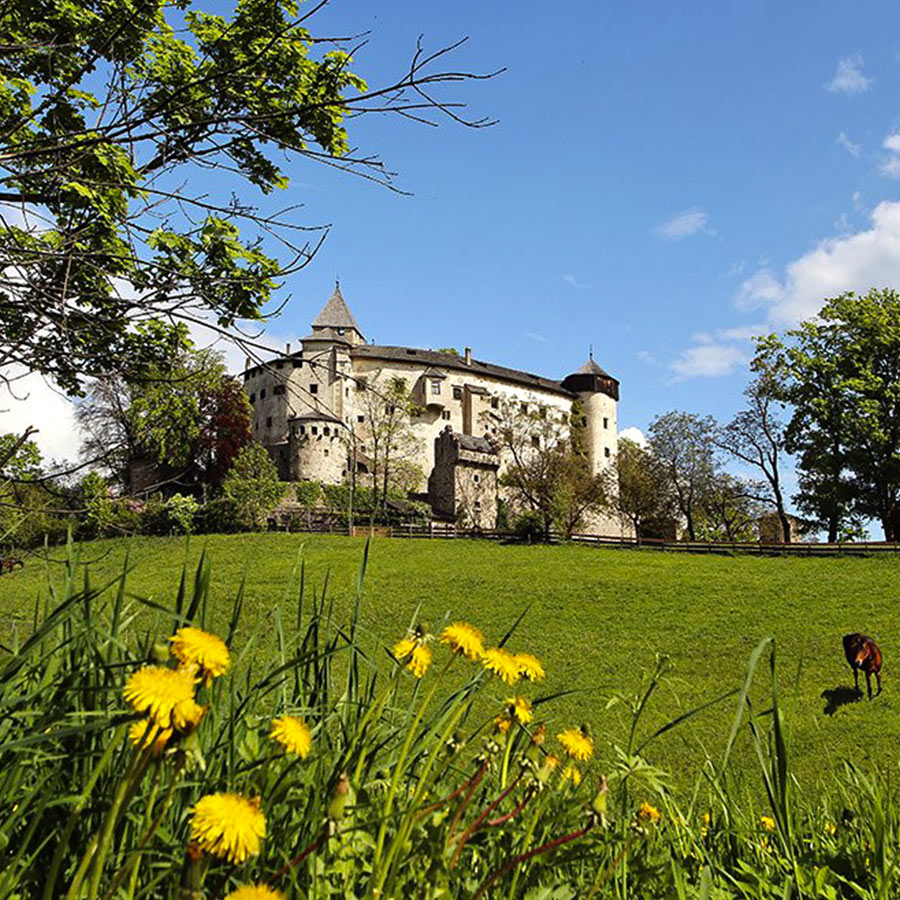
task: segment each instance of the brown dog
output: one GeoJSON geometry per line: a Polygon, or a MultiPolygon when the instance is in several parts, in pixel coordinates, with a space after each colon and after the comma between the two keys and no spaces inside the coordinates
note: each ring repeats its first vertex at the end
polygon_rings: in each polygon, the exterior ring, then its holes
{"type": "Polygon", "coordinates": [[[875,674],[877,682],[877,694],[880,694],[882,689],[880,673],[882,665],[882,653],[874,641],[869,637],[860,633],[853,633],[843,636],[843,645],[846,659],[854,674],[856,690],[859,692],[858,673],[861,669],[866,675],[868,698],[872,700],[871,675],[875,674]]]}
{"type": "Polygon", "coordinates": [[[0,558],[0,575],[1,575],[7,572],[11,573],[16,566],[24,567],[24,563],[21,559],[14,557],[7,557],[5,558],[0,558]]]}

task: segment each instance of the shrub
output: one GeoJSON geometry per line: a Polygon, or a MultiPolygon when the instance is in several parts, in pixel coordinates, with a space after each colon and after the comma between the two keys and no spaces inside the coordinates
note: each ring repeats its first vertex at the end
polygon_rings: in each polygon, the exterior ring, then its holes
{"type": "Polygon", "coordinates": [[[255,441],[244,446],[238,454],[223,483],[223,497],[233,504],[237,516],[243,527],[247,529],[257,528],[262,524],[264,516],[276,506],[285,494],[286,485],[279,481],[277,469],[265,448],[255,441]]]}
{"type": "Polygon", "coordinates": [[[303,481],[296,483],[294,487],[295,497],[298,503],[307,509],[311,509],[316,507],[322,498],[322,486],[319,482],[313,481],[303,481]]]}

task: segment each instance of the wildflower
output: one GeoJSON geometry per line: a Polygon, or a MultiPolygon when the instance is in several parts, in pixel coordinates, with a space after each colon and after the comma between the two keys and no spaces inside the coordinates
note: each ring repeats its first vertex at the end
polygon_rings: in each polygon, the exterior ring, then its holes
{"type": "Polygon", "coordinates": [[[824,826],[824,830],[826,834],[833,837],[837,831],[837,827],[834,823],[830,822],[826,822],[824,826]]]}
{"type": "Polygon", "coordinates": [[[486,669],[496,674],[505,684],[512,685],[520,678],[520,668],[515,656],[502,648],[493,648],[485,651],[482,662],[486,669]]]}
{"type": "Polygon", "coordinates": [[[531,705],[525,697],[519,696],[507,699],[506,703],[513,718],[521,724],[527,724],[534,719],[531,705]]]}
{"type": "Polygon", "coordinates": [[[230,665],[230,658],[228,648],[220,638],[195,627],[188,626],[180,628],[170,640],[172,653],[185,668],[198,672],[202,675],[207,685],[215,678],[226,673],[230,665]]]}
{"type": "Polygon", "coordinates": [[[140,749],[144,749],[152,746],[154,755],[160,755],[173,734],[172,728],[161,728],[151,719],[142,719],[132,723],[129,729],[129,739],[134,746],[140,749]]]}
{"type": "Polygon", "coordinates": [[[711,816],[709,812],[704,812],[700,819],[701,823],[700,834],[700,838],[705,838],[708,834],[709,828],[711,821],[711,816]]]}
{"type": "Polygon", "coordinates": [[[545,671],[540,661],[534,655],[526,653],[520,653],[515,655],[515,660],[518,665],[520,675],[528,680],[533,682],[542,680],[545,676],[545,671]]]}
{"type": "Polygon", "coordinates": [[[555,771],[559,764],[559,758],[552,754],[547,754],[544,758],[542,764],[536,773],[536,777],[539,783],[544,784],[547,782],[552,772],[555,771]]]}
{"type": "Polygon", "coordinates": [[[432,656],[430,648],[425,644],[413,638],[407,637],[398,642],[392,650],[394,656],[410,670],[416,678],[422,678],[431,664],[432,656]]]}
{"type": "Polygon", "coordinates": [[[259,802],[234,793],[215,793],[201,798],[192,809],[190,837],[202,850],[227,859],[233,863],[239,863],[260,852],[260,841],[265,835],[265,818],[259,807],[259,802]]]}
{"type": "Polygon", "coordinates": [[[561,779],[563,783],[570,781],[575,788],[580,785],[582,778],[581,772],[574,764],[569,763],[561,773],[561,779]]]}
{"type": "Polygon", "coordinates": [[[775,830],[776,826],[775,820],[771,817],[767,816],[761,816],[759,821],[761,826],[768,832],[772,832],[775,830]]]}
{"type": "Polygon", "coordinates": [[[441,634],[440,641],[449,645],[452,652],[465,656],[469,660],[479,659],[484,654],[483,635],[480,630],[468,623],[462,622],[456,622],[444,628],[441,634]]]}
{"type": "Polygon", "coordinates": [[[282,892],[272,889],[265,885],[243,885],[226,895],[225,900],[286,900],[285,896],[282,892]]]}
{"type": "Polygon", "coordinates": [[[590,736],[586,725],[582,725],[579,729],[572,728],[559,733],[557,737],[568,756],[579,761],[587,761],[593,754],[593,742],[590,736]]]}
{"type": "Polygon", "coordinates": [[[312,739],[310,729],[303,720],[297,717],[286,715],[273,719],[270,737],[280,743],[288,753],[298,755],[304,760],[310,752],[312,739]]]}
{"type": "Polygon", "coordinates": [[[659,821],[661,817],[660,811],[645,801],[640,804],[637,811],[637,817],[639,821],[651,823],[655,823],[659,821]]]}
{"type": "Polygon", "coordinates": [[[193,701],[194,680],[190,673],[182,670],[175,670],[162,666],[145,666],[128,677],[123,692],[123,696],[136,712],[147,714],[160,728],[170,728],[173,723],[173,714],[176,708],[193,701]]]}
{"type": "Polygon", "coordinates": [[[172,723],[179,731],[190,732],[196,728],[205,713],[206,708],[199,705],[193,698],[189,698],[178,703],[174,708],[172,714],[172,723]]]}

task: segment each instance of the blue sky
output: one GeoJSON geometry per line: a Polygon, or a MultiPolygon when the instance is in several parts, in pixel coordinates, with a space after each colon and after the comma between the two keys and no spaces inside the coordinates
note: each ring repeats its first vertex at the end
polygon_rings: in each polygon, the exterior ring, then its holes
{"type": "MultiPolygon", "coordinates": [[[[786,326],[814,313],[826,295],[900,283],[900,6],[883,2],[712,3],[456,0],[452,3],[331,1],[310,23],[317,36],[371,32],[354,66],[374,86],[389,82],[405,70],[419,35],[431,51],[468,35],[469,41],[447,60],[452,68],[482,72],[507,67],[491,81],[453,85],[439,96],[466,101],[469,115],[498,118],[492,129],[470,130],[444,120],[434,129],[387,115],[350,122],[351,140],[362,153],[380,153],[407,196],[304,160],[288,169],[294,183],[275,202],[305,204],[294,216],[297,224],[331,224],[330,236],[312,264],[285,284],[291,302],[268,328],[273,347],[302,336],[338,277],[364,333],[380,343],[472,347],[476,357],[558,378],[582,363],[592,343],[596,359],[621,381],[620,426],[645,429],[654,416],[675,407],[727,418],[740,406],[751,335],[786,326]]],[[[50,428],[42,438],[48,453],[60,456],[72,443],[71,428],[59,447],[50,428]]],[[[200,188],[225,194],[228,181],[211,181],[200,188]]]]}
{"type": "Polygon", "coordinates": [[[382,115],[351,122],[351,136],[361,151],[380,153],[409,197],[309,164],[296,165],[291,195],[305,203],[301,221],[333,225],[314,263],[290,282],[291,303],[271,329],[273,337],[301,336],[339,275],[343,292],[367,336],[381,343],[472,347],[477,357],[558,377],[580,365],[592,343],[596,359],[623,382],[619,425],[645,428],[655,414],[677,407],[728,418],[741,402],[751,335],[786,325],[814,312],[823,295],[900,281],[900,136],[900,92],[900,7],[886,3],[690,3],[486,2],[364,4],[335,0],[314,21],[315,32],[341,34],[371,30],[369,42],[356,56],[356,70],[376,85],[401,72],[420,32],[428,49],[468,36],[451,65],[473,71],[508,70],[490,82],[455,85],[441,95],[467,101],[470,115],[499,118],[493,128],[472,131],[445,121],[433,129],[382,115]]]}

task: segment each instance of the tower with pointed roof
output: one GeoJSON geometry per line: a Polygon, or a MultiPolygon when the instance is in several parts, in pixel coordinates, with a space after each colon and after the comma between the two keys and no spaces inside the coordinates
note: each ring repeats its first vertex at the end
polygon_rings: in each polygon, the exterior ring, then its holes
{"type": "Polygon", "coordinates": [[[617,405],[619,397],[619,382],[596,363],[591,352],[585,363],[561,381],[562,387],[579,397],[586,448],[593,472],[597,474],[614,461],[618,440],[617,417],[617,405]]]}
{"type": "Polygon", "coordinates": [[[334,291],[312,324],[312,337],[322,339],[327,338],[342,339],[351,346],[365,343],[365,339],[358,326],[355,319],[346,303],[340,289],[340,284],[336,281],[334,291]]]}

